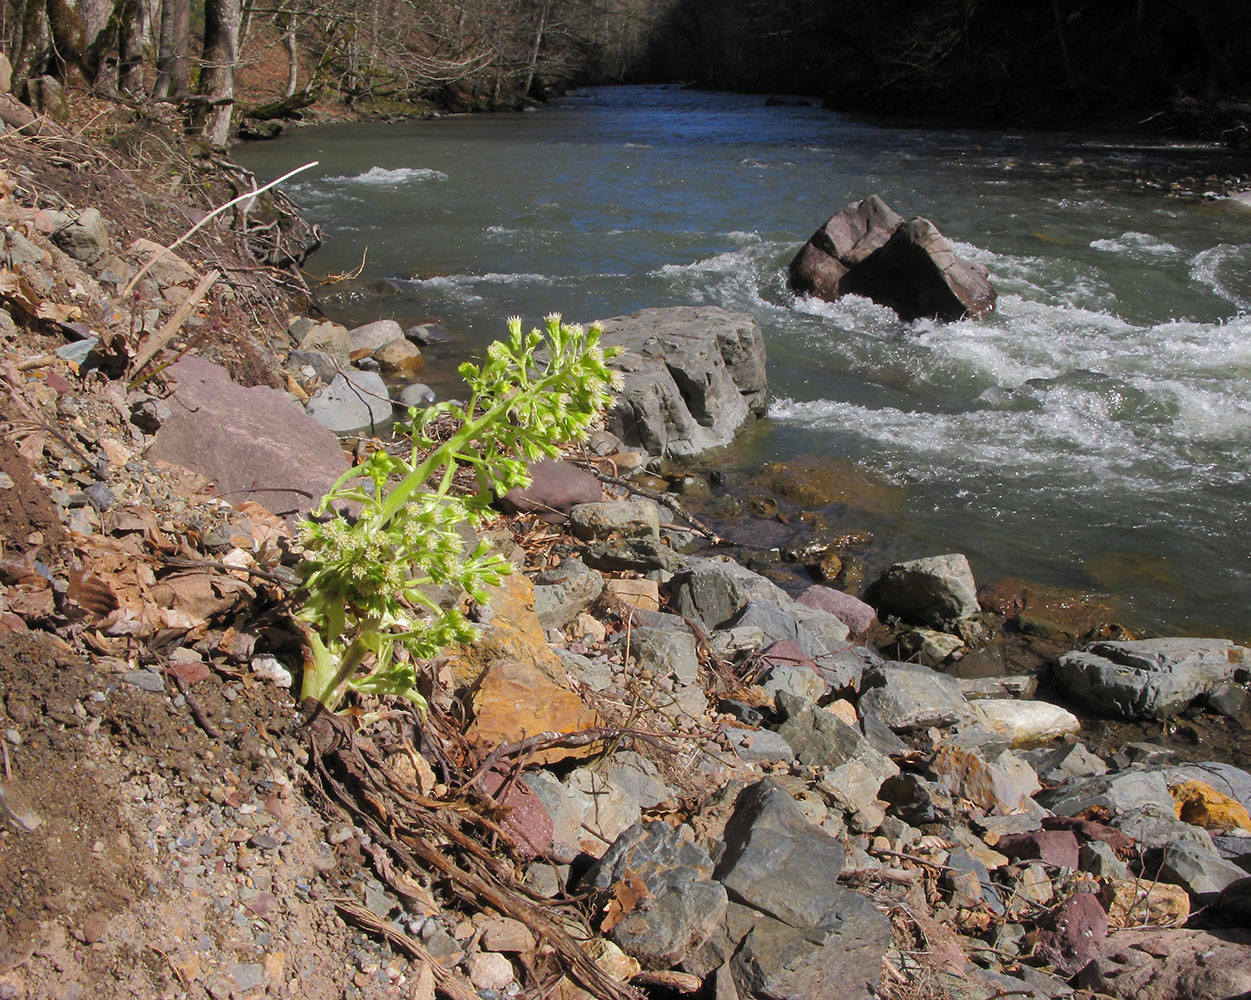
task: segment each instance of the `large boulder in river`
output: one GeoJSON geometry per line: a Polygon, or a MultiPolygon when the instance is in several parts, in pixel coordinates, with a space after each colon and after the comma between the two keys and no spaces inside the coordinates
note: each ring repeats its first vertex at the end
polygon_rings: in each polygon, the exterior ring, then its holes
{"type": "Polygon", "coordinates": [[[710,306],[645,309],[632,315],[602,320],[604,346],[624,346],[625,352],[611,363],[623,375],[623,387],[607,414],[607,428],[628,445],[644,448],[651,456],[683,458],[731,443],[737,430],[754,415],[763,416],[767,409],[768,397],[763,336],[755,317],[710,306]]]}
{"type": "Polygon", "coordinates": [[[951,242],[927,219],[916,217],[906,221],[875,194],[858,203],[852,202],[817,230],[789,265],[789,279],[792,290],[833,301],[847,294],[859,294],[891,308],[906,322],[927,316],[947,321],[986,315],[994,309],[996,295],[984,266],[958,257],[951,242]]]}

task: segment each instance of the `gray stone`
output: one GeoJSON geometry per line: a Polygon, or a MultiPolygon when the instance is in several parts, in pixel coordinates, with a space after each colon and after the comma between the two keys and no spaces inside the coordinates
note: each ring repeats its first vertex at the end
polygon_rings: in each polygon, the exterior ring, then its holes
{"type": "Polygon", "coordinates": [[[615,786],[625,793],[644,809],[651,809],[670,797],[672,793],[661,778],[655,765],[641,755],[633,751],[619,750],[612,755],[605,768],[605,773],[615,786]]]}
{"type": "Polygon", "coordinates": [[[1114,820],[1118,815],[1151,805],[1172,811],[1173,800],[1163,775],[1156,771],[1131,770],[1118,773],[1071,779],[1038,795],[1037,800],[1058,815],[1074,816],[1093,807],[1109,810],[1114,820]]]}
{"type": "Polygon", "coordinates": [[[204,474],[213,482],[218,493],[231,495],[233,501],[254,500],[281,515],[303,516],[349,465],[336,437],[309,417],[283,393],[264,387],[243,388],[232,381],[223,368],[199,357],[185,356],[167,370],[179,381],[171,417],[163,423],[146,458],[167,461],[204,474]]]}
{"type": "Polygon", "coordinates": [[[975,717],[961,690],[957,679],[918,664],[889,661],[865,671],[862,679],[861,710],[875,716],[896,732],[939,726],[949,726],[961,721],[972,721],[975,717]]]}
{"type": "Polygon", "coordinates": [[[1001,894],[991,878],[987,866],[963,849],[956,849],[951,851],[948,857],[943,875],[943,882],[951,892],[959,892],[970,876],[975,887],[975,901],[972,905],[985,905],[995,914],[1002,915],[1006,912],[1001,894]]]}
{"type": "Polygon", "coordinates": [[[842,844],[806,820],[789,794],[769,778],[748,787],[739,795],[724,834],[725,847],[714,874],[735,900],[795,927],[815,927],[838,901],[841,891],[836,882],[843,863],[842,844]]]}
{"type": "Polygon", "coordinates": [[[645,538],[660,539],[659,511],[656,504],[649,500],[614,500],[578,505],[570,511],[570,527],[575,536],[585,541],[603,540],[616,536],[627,538],[645,538]]]}
{"type": "Polygon", "coordinates": [[[296,349],[290,352],[287,362],[287,368],[295,374],[299,374],[301,369],[307,367],[312,369],[317,378],[324,382],[330,382],[338,372],[346,367],[343,361],[324,351],[307,349],[296,349]]]}
{"type": "Polygon", "coordinates": [[[631,571],[645,574],[659,569],[671,574],[682,566],[682,560],[672,548],[655,538],[639,537],[635,538],[615,538],[589,542],[582,548],[582,557],[587,565],[606,572],[621,571],[631,571]]]}
{"type": "MultiPolygon", "coordinates": [[[[563,863],[571,863],[582,851],[582,841],[591,837],[583,831],[582,824],[588,815],[593,814],[595,805],[591,797],[580,789],[561,782],[545,770],[526,771],[521,779],[539,798],[552,820],[553,838],[550,853],[554,860],[563,863]]],[[[601,852],[613,838],[598,837],[591,840],[592,844],[599,844],[601,852]]],[[[630,822],[637,820],[637,814],[630,822]]],[[[619,828],[612,834],[620,833],[619,828]]]]}
{"type": "Polygon", "coordinates": [[[343,365],[347,365],[351,350],[347,328],[339,324],[331,322],[322,322],[302,331],[298,344],[299,350],[320,351],[340,359],[343,365]]]}
{"type": "Polygon", "coordinates": [[[559,647],[552,647],[564,665],[571,679],[582,684],[594,691],[604,691],[613,684],[613,671],[610,664],[597,660],[593,660],[587,657],[559,647]]]}
{"type": "Polygon", "coordinates": [[[1029,699],[1034,697],[1038,684],[1037,678],[1033,674],[981,677],[959,677],[962,692],[968,700],[990,699],[1029,699]]]}
{"type": "Polygon", "coordinates": [[[1118,817],[1116,824],[1120,831],[1136,840],[1141,849],[1157,848],[1173,842],[1188,842],[1205,851],[1215,851],[1211,839],[1207,831],[1179,820],[1173,808],[1150,803],[1141,807],[1124,812],[1118,817]]]}
{"type": "Polygon", "coordinates": [[[92,264],[102,259],[109,249],[109,240],[107,228],[103,218],[96,208],[88,208],[78,212],[48,212],[55,227],[51,235],[52,241],[71,257],[85,263],[92,264]]]}
{"type": "Polygon", "coordinates": [[[80,367],[85,363],[90,353],[99,343],[98,337],[90,337],[84,340],[69,343],[57,348],[54,353],[64,360],[80,367]]]}
{"type": "Polygon", "coordinates": [[[351,329],[347,334],[349,354],[359,351],[375,352],[393,341],[405,339],[403,329],[396,320],[382,319],[351,329]]]}
{"type": "Polygon", "coordinates": [[[1080,742],[1056,748],[1044,748],[1025,752],[1024,757],[1031,765],[1040,779],[1049,785],[1058,785],[1072,778],[1080,778],[1105,774],[1108,770],[1107,764],[1080,742]]]}
{"type": "Polygon", "coordinates": [[[578,559],[566,559],[557,567],[541,571],[534,579],[534,593],[535,611],[541,625],[547,629],[561,629],[570,623],[594,601],[599,597],[603,589],[603,579],[600,573],[588,567],[578,559]]]}
{"type": "Polygon", "coordinates": [[[893,564],[869,588],[866,597],[881,610],[899,617],[908,622],[944,631],[979,611],[974,578],[966,557],[959,554],[949,554],[893,564]]]}
{"type": "Polygon", "coordinates": [[[879,789],[878,796],[889,804],[891,814],[912,825],[921,826],[927,823],[942,822],[949,819],[953,813],[954,806],[951,796],[934,783],[917,774],[905,772],[885,780],[879,789]]]}
{"type": "Polygon", "coordinates": [[[437,397],[433,389],[422,383],[413,383],[404,387],[398,394],[396,398],[396,404],[406,409],[414,408],[422,411],[436,402],[437,397]]]}
{"type": "Polygon", "coordinates": [[[764,342],[758,323],[749,314],[733,313],[711,306],[650,309],[601,321],[604,346],[625,346],[626,352],[611,363],[623,376],[623,387],[606,414],[606,427],[627,445],[643,447],[650,455],[676,458],[689,456],[732,442],[736,431],[754,414],[763,416],[768,402],[764,342]]]}
{"type": "Polygon", "coordinates": [[[788,763],[795,760],[793,750],[784,738],[776,732],[766,729],[728,728],[724,733],[733,751],[746,763],[779,761],[788,763]]]}
{"type": "Polygon", "coordinates": [[[1098,642],[1061,656],[1052,668],[1052,677],[1065,692],[1081,704],[1107,714],[1129,718],[1146,717],[1163,718],[1181,711],[1192,702],[1230,681],[1248,653],[1245,648],[1223,639],[1162,638],[1127,642],[1098,642]]]}
{"type": "Polygon", "coordinates": [[[799,928],[763,915],[757,917],[730,964],[739,995],[773,1000],[869,1000],[875,996],[885,952],[891,941],[890,922],[869,900],[852,891],[836,886],[837,900],[816,926],[799,928]]]}
{"type": "MultiPolygon", "coordinates": [[[[683,685],[696,684],[699,674],[699,660],[695,638],[690,632],[644,626],[628,632],[631,655],[635,657],[639,666],[647,670],[655,677],[671,677],[683,685]]],[[[619,633],[616,640],[624,647],[627,633],[619,633]]]]}
{"type": "Polygon", "coordinates": [[[612,901],[614,887],[622,884],[632,889],[636,881],[641,881],[650,897],[628,909],[608,934],[621,949],[652,968],[671,968],[707,938],[724,916],[727,904],[726,889],[712,880],[712,860],[699,848],[681,839],[679,832],[665,822],[637,823],[622,833],[600,860],[589,869],[581,883],[586,887],[600,890],[612,901]]]}
{"type": "Polygon", "coordinates": [[[1237,864],[1246,872],[1251,872],[1251,834],[1242,831],[1225,834],[1212,833],[1211,838],[1214,847],[1222,857],[1237,864]]]}
{"type": "Polygon", "coordinates": [[[581,793],[585,808],[578,822],[583,829],[579,835],[579,841],[587,852],[598,856],[626,829],[641,819],[641,807],[639,801],[625,788],[617,784],[606,771],[590,768],[579,768],[571,773],[563,783],[570,792],[581,793]]]}
{"type": "Polygon", "coordinates": [[[1118,880],[1128,880],[1131,876],[1128,866],[1119,856],[1111,845],[1101,841],[1091,840],[1081,845],[1079,849],[1079,869],[1097,878],[1108,878],[1118,880]]]}
{"type": "Polygon", "coordinates": [[[1181,886],[1200,904],[1209,903],[1230,884],[1246,877],[1246,872],[1237,865],[1222,858],[1211,848],[1206,849],[1192,842],[1171,842],[1147,853],[1144,859],[1144,870],[1157,880],[1181,886]]]}
{"type": "Polygon", "coordinates": [[[334,433],[344,434],[365,430],[377,432],[392,420],[392,406],[385,382],[376,372],[344,371],[336,374],[329,384],[315,392],[305,408],[309,416],[334,433]]]}
{"type": "Polygon", "coordinates": [[[787,607],[750,599],[729,622],[730,627],[757,627],[774,642],[787,641],[794,642],[805,655],[818,662],[829,654],[846,635],[846,626],[834,616],[808,609],[802,619],[795,612],[796,606],[787,607]],[[824,634],[813,629],[811,623],[827,629],[824,634]],[[814,615],[823,615],[822,619],[814,619],[814,615]]]}
{"type": "Polygon", "coordinates": [[[241,994],[260,987],[264,985],[265,979],[264,966],[260,963],[236,963],[231,966],[231,976],[235,983],[236,988],[241,994]]]}
{"type": "Polygon", "coordinates": [[[165,692],[165,679],[160,673],[146,669],[138,669],[123,673],[122,678],[125,682],[143,690],[151,692],[165,692]]]}
{"type": "Polygon", "coordinates": [[[779,663],[774,666],[762,677],[760,685],[768,696],[775,701],[780,692],[812,702],[820,701],[827,689],[824,680],[812,667],[806,664],[789,664],[779,663]]]}

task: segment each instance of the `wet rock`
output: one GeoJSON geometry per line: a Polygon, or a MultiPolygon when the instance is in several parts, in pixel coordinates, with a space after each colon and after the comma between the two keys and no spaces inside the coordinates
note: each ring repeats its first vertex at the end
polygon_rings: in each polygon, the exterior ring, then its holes
{"type": "Polygon", "coordinates": [[[606,415],[606,428],[628,445],[643,447],[650,455],[686,458],[731,442],[736,431],[754,414],[764,415],[768,399],[763,338],[757,321],[748,314],[731,313],[714,306],[650,309],[601,321],[605,346],[625,346],[626,352],[611,364],[623,374],[623,387],[606,415]]]}
{"type": "Polygon", "coordinates": [[[1241,929],[1225,929],[1216,934],[1199,930],[1150,928],[1119,931],[1108,938],[1089,965],[1081,970],[1076,982],[1081,988],[1122,1000],[1223,1000],[1251,993],[1251,933],[1241,929]]]}
{"type": "Polygon", "coordinates": [[[374,357],[384,371],[411,374],[420,370],[423,363],[422,353],[416,345],[401,337],[385,344],[374,352],[374,357]]]}
{"type": "Polygon", "coordinates": [[[906,222],[875,194],[858,203],[853,202],[833,216],[813,235],[789,265],[789,283],[795,291],[833,301],[845,294],[860,294],[893,308],[905,322],[925,316],[951,321],[969,316],[980,317],[993,310],[996,296],[983,266],[957,257],[953,246],[928,220],[917,217],[906,222]]]}
{"type": "Polygon", "coordinates": [[[1035,955],[1056,968],[1063,976],[1071,975],[1084,967],[1098,955],[1108,935],[1108,917],[1098,899],[1090,893],[1078,892],[1040,919],[1036,939],[1035,955]]]}
{"type": "Polygon", "coordinates": [[[972,703],[982,725],[992,733],[1007,739],[1014,747],[1050,741],[1078,733],[1081,727],[1080,720],[1065,709],[1047,702],[1010,699],[983,699],[972,703]]]}
{"type": "Polygon", "coordinates": [[[897,732],[939,726],[949,726],[962,721],[972,721],[975,717],[961,690],[957,679],[918,664],[889,661],[866,670],[862,678],[862,692],[859,704],[860,712],[871,714],[897,732]]]}
{"type": "Polygon", "coordinates": [[[850,634],[861,636],[865,634],[877,624],[876,612],[871,606],[849,594],[833,588],[819,585],[812,585],[797,599],[798,603],[830,613],[839,618],[847,627],[850,634]]]}
{"type": "Polygon", "coordinates": [[[603,891],[609,897],[610,915],[618,918],[607,934],[625,952],[652,968],[671,968],[708,937],[724,915],[727,904],[726,888],[711,879],[713,863],[703,850],[683,840],[677,831],[665,822],[639,823],[624,831],[584,877],[583,886],[603,891]],[[615,900],[617,911],[610,909],[615,900]]]}
{"type": "Polygon", "coordinates": [[[1211,848],[1206,848],[1191,842],[1174,842],[1148,852],[1144,858],[1144,871],[1151,873],[1157,880],[1181,886],[1200,904],[1211,902],[1227,886],[1245,877],[1246,873],[1240,867],[1222,858],[1211,848]]]}
{"type": "Polygon", "coordinates": [[[558,567],[541,571],[534,579],[535,611],[541,625],[546,629],[561,629],[570,623],[603,592],[603,579],[600,573],[593,570],[577,559],[567,559],[558,567]]]}
{"type": "Polygon", "coordinates": [[[963,555],[950,554],[893,564],[869,588],[866,599],[888,613],[894,614],[908,622],[944,631],[979,611],[976,593],[976,586],[967,560],[963,555]]]}
{"type": "Polygon", "coordinates": [[[396,403],[405,408],[415,408],[421,411],[434,404],[437,398],[435,392],[427,385],[420,383],[414,383],[404,387],[398,394],[396,398],[396,403]]]}
{"type": "Polygon", "coordinates": [[[392,406],[386,385],[378,373],[358,371],[340,371],[328,384],[313,394],[306,407],[308,415],[335,434],[345,434],[366,430],[377,433],[392,420],[392,406]]]}
{"type": "Polygon", "coordinates": [[[556,460],[544,460],[527,464],[532,479],[531,486],[512,490],[496,501],[499,508],[506,513],[537,513],[545,522],[556,524],[564,522],[575,505],[600,501],[603,494],[599,479],[572,464],[556,460]]]}
{"type": "Polygon", "coordinates": [[[147,455],[149,460],[170,462],[206,475],[221,494],[232,494],[232,500],[255,500],[279,514],[305,513],[349,466],[336,437],[307,416],[282,393],[263,387],[244,388],[233,382],[223,368],[199,357],[185,356],[167,370],[178,380],[177,394],[180,403],[162,425],[147,455]]]}
{"type": "Polygon", "coordinates": [[[1247,653],[1245,648],[1223,639],[1164,638],[1123,642],[1099,642],[1061,656],[1051,670],[1053,679],[1065,692],[1083,705],[1106,714],[1128,718],[1148,717],[1163,718],[1181,711],[1194,701],[1231,680],[1247,653]]]}
{"type": "Polygon", "coordinates": [[[930,629],[911,629],[898,634],[899,655],[914,661],[930,665],[942,664],[957,658],[966,647],[964,642],[958,636],[930,629]]]}

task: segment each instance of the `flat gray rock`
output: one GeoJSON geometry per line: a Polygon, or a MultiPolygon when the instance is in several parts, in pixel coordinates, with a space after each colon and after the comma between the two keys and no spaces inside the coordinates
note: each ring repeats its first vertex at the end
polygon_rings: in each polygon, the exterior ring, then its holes
{"type": "Polygon", "coordinates": [[[862,678],[862,692],[859,705],[861,711],[874,715],[896,732],[940,726],[951,726],[958,722],[975,721],[975,714],[963,694],[958,679],[918,664],[888,661],[865,671],[862,678]]]}
{"type": "Polygon", "coordinates": [[[603,589],[603,579],[600,573],[588,567],[578,559],[566,559],[559,567],[542,570],[534,579],[535,610],[540,623],[545,628],[561,629],[571,622],[599,596],[603,589]]]}
{"type": "Polygon", "coordinates": [[[376,432],[388,425],[393,418],[393,410],[387,387],[378,373],[346,370],[336,374],[329,384],[318,390],[305,406],[307,414],[335,434],[346,434],[358,431],[376,432]]]}
{"type": "Polygon", "coordinates": [[[1051,672],[1057,685],[1080,704],[1105,714],[1127,718],[1151,717],[1164,718],[1177,713],[1206,694],[1230,682],[1239,666],[1248,660],[1248,650],[1225,639],[1164,638],[1126,642],[1098,642],[1059,657],[1051,672]]]}

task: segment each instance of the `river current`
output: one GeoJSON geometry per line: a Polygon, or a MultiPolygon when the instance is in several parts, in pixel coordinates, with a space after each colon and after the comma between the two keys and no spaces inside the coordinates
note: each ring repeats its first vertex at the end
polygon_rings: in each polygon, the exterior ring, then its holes
{"type": "MultiPolygon", "coordinates": [[[[765,333],[773,398],[769,417],[732,460],[747,465],[814,454],[851,459],[898,487],[899,503],[868,517],[899,558],[963,551],[980,583],[1006,575],[1111,594],[1126,621],[1194,634],[1216,627],[1246,636],[1251,625],[1251,208],[1133,189],[1136,171],[1222,169],[1216,153],[1070,136],[891,126],[755,97],[656,86],[585,90],[531,113],[305,128],[273,143],[243,148],[238,158],[266,180],[314,158],[321,163],[285,188],[329,237],[309,268],[327,276],[364,268],[358,281],[322,288],[345,320],[395,317],[406,324],[436,316],[452,340],[432,353],[423,378],[444,394],[455,392],[454,364],[500,335],[509,314],[535,325],[550,311],[584,322],[655,306],[708,303],[755,314],[765,333]],[[981,321],[902,323],[888,310],[852,296],[834,304],[794,297],[785,286],[785,265],[834,210],[876,192],[903,216],[925,215],[968,256],[985,264],[999,293],[997,312],[981,321]]],[[[1246,160],[1222,165],[1229,172],[1247,171],[1246,160]]]]}

